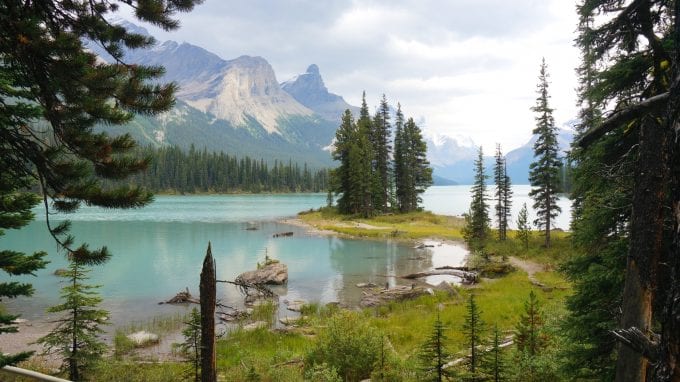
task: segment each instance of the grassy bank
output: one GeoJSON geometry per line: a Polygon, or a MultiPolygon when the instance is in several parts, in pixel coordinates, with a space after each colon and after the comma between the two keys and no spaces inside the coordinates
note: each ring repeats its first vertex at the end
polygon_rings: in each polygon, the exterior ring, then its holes
{"type": "Polygon", "coordinates": [[[428,238],[434,238],[456,240],[462,240],[461,230],[464,224],[463,219],[458,217],[438,215],[425,211],[403,214],[383,215],[367,219],[351,216],[341,215],[333,208],[323,208],[319,210],[299,213],[298,218],[307,224],[317,229],[331,231],[352,237],[385,239],[390,238],[413,240],[428,238]]]}

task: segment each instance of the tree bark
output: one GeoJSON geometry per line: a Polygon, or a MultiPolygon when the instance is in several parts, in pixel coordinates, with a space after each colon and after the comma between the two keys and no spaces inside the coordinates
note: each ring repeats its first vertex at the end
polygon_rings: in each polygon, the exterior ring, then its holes
{"type": "MultiPolygon", "coordinates": [[[[623,297],[622,316],[620,323],[621,330],[636,328],[646,334],[650,329],[654,295],[657,284],[657,270],[660,256],[663,249],[663,210],[665,197],[667,156],[666,154],[665,129],[657,123],[653,116],[643,117],[641,122],[639,152],[634,179],[632,213],[630,229],[630,240],[623,297]]],[[[646,370],[649,362],[638,352],[627,346],[619,345],[615,382],[633,382],[646,381],[646,370]]]]}
{"type": "Polygon", "coordinates": [[[200,295],[201,317],[201,345],[202,349],[201,358],[201,382],[216,382],[216,365],[215,342],[215,318],[216,296],[216,271],[215,262],[212,256],[211,249],[211,244],[209,243],[200,277],[200,295]]]}

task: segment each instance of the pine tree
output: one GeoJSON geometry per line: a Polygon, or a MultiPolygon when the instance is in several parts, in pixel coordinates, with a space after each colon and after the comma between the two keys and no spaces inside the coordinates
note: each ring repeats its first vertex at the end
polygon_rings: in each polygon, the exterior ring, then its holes
{"type": "Polygon", "coordinates": [[[506,381],[505,363],[503,357],[501,346],[502,336],[497,324],[494,327],[492,342],[492,345],[485,363],[485,374],[488,376],[488,380],[495,382],[499,382],[506,381]]]}
{"type": "Polygon", "coordinates": [[[350,174],[350,147],[356,135],[356,127],[351,113],[348,108],[343,115],[341,124],[336,132],[334,149],[333,154],[333,159],[340,162],[338,167],[332,171],[331,177],[335,194],[341,194],[341,196],[337,201],[338,210],[342,213],[352,213],[352,204],[350,201],[355,197],[351,194],[350,183],[351,185],[350,174]]]}
{"type": "Polygon", "coordinates": [[[390,143],[391,133],[390,112],[388,103],[385,95],[383,94],[381,101],[371,126],[370,134],[370,138],[374,155],[374,161],[373,170],[375,174],[374,206],[376,210],[383,212],[387,211],[387,204],[390,198],[390,188],[392,176],[392,171],[390,157],[392,150],[390,143]]]}
{"type": "MultiPolygon", "coordinates": [[[[7,176],[7,171],[4,170],[6,165],[0,155],[0,237],[4,235],[4,229],[19,229],[29,223],[34,218],[31,208],[37,204],[40,199],[35,194],[23,191],[30,183],[26,180],[20,179],[13,179],[7,176]]],[[[44,258],[47,254],[43,252],[37,252],[30,255],[21,252],[9,250],[0,250],[0,270],[10,276],[32,275],[36,271],[45,267],[47,263],[44,258]]],[[[34,293],[31,284],[14,281],[9,282],[2,281],[0,285],[0,298],[15,298],[19,296],[30,296],[34,293]]],[[[0,336],[4,333],[15,333],[18,329],[12,322],[20,316],[0,312],[0,336]]],[[[0,368],[17,363],[28,358],[32,352],[23,352],[12,355],[0,353],[0,368]]]]}
{"type": "Polygon", "coordinates": [[[103,331],[99,326],[106,324],[108,312],[97,308],[101,300],[96,291],[99,286],[87,285],[82,282],[87,281],[89,271],[76,258],[71,257],[68,271],[62,276],[69,282],[62,290],[61,295],[62,303],[47,309],[51,313],[64,313],[63,318],[57,320],[57,326],[48,334],[36,341],[44,346],[46,354],[58,354],[63,360],[62,370],[68,372],[69,378],[74,381],[82,381],[85,373],[95,362],[99,360],[106,350],[106,345],[99,336],[103,331]]]}
{"type": "Polygon", "coordinates": [[[546,338],[542,330],[544,326],[540,304],[533,290],[529,293],[529,298],[524,305],[524,312],[521,316],[516,328],[516,342],[518,350],[522,352],[526,352],[531,358],[540,353],[546,346],[546,338]]]}
{"type": "Polygon", "coordinates": [[[446,379],[452,375],[451,371],[445,367],[447,361],[451,356],[448,352],[445,344],[448,340],[445,331],[447,328],[442,322],[438,312],[436,318],[433,324],[432,331],[426,340],[421,346],[418,356],[420,363],[421,376],[419,380],[424,381],[440,382],[446,379]]]}
{"type": "Polygon", "coordinates": [[[394,153],[394,179],[396,198],[396,206],[392,206],[397,210],[403,212],[407,208],[406,201],[407,196],[406,193],[407,185],[409,184],[408,175],[406,171],[406,151],[407,151],[404,134],[404,116],[401,110],[401,106],[398,102],[397,108],[395,124],[394,153]]]}
{"type": "Polygon", "coordinates": [[[463,331],[466,337],[467,346],[470,352],[469,361],[467,367],[467,372],[464,381],[475,382],[484,380],[482,371],[480,367],[482,359],[482,355],[479,348],[482,346],[482,334],[485,329],[485,324],[481,317],[481,312],[474,298],[474,294],[470,294],[467,306],[467,311],[463,327],[463,331]]]}
{"type": "Polygon", "coordinates": [[[545,238],[545,246],[550,247],[550,239],[551,223],[561,210],[557,203],[557,197],[559,181],[559,170],[561,163],[558,158],[558,147],[555,124],[553,116],[553,109],[549,107],[548,79],[547,66],[543,58],[541,65],[537,90],[538,96],[536,106],[531,108],[536,114],[537,125],[533,132],[538,138],[533,147],[536,160],[530,166],[530,181],[532,188],[529,194],[534,200],[533,208],[536,210],[537,218],[533,223],[543,230],[545,238]]]}
{"type": "Polygon", "coordinates": [[[498,237],[501,241],[505,240],[507,236],[508,218],[510,217],[512,192],[511,188],[510,179],[507,173],[507,166],[504,157],[502,153],[500,144],[497,144],[495,159],[494,173],[495,191],[494,195],[496,200],[495,211],[496,219],[498,223],[498,237]]]}
{"type": "Polygon", "coordinates": [[[190,314],[187,322],[185,322],[186,327],[182,332],[184,338],[184,342],[180,344],[179,348],[191,364],[195,382],[201,381],[200,367],[201,363],[201,317],[200,312],[197,308],[193,308],[190,314]]]}
{"type": "Polygon", "coordinates": [[[529,244],[529,239],[531,235],[531,228],[528,219],[528,212],[527,207],[525,202],[522,208],[519,213],[518,217],[517,224],[516,238],[518,239],[523,243],[525,250],[528,250],[529,244]]]}
{"type": "Polygon", "coordinates": [[[489,218],[488,213],[489,207],[487,203],[488,197],[486,193],[486,176],[484,172],[483,155],[482,147],[479,146],[478,156],[474,163],[475,173],[474,183],[471,189],[472,196],[469,215],[469,222],[464,229],[464,236],[467,243],[473,248],[477,248],[482,247],[489,231],[489,218]]]}

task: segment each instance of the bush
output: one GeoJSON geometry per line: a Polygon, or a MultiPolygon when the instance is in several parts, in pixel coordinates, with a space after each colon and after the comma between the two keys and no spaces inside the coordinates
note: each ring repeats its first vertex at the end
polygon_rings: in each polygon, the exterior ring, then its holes
{"type": "Polygon", "coordinates": [[[311,368],[306,371],[304,377],[305,381],[318,382],[342,382],[342,380],[338,374],[337,370],[334,368],[329,366],[325,363],[315,365],[311,368]]]}
{"type": "Polygon", "coordinates": [[[327,327],[322,329],[314,347],[308,354],[305,360],[306,367],[310,368],[325,363],[331,368],[335,368],[340,376],[346,381],[357,381],[369,377],[380,352],[381,346],[381,338],[377,330],[371,327],[355,312],[341,311],[328,320],[327,327]]]}

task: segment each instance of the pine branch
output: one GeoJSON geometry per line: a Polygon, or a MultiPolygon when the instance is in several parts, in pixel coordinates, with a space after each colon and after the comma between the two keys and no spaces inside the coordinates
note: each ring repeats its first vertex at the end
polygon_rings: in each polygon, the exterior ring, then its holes
{"type": "Polygon", "coordinates": [[[628,329],[617,329],[612,331],[612,333],[617,340],[642,355],[653,363],[659,359],[659,348],[658,335],[652,333],[652,337],[651,339],[635,326],[628,329]]]}
{"type": "Polygon", "coordinates": [[[661,94],[651,97],[637,104],[628,107],[622,110],[615,112],[611,115],[598,126],[590,129],[584,133],[582,137],[578,140],[577,145],[582,148],[585,148],[610,131],[623,124],[650,112],[660,109],[665,106],[670,94],[666,92],[661,94]]]}

